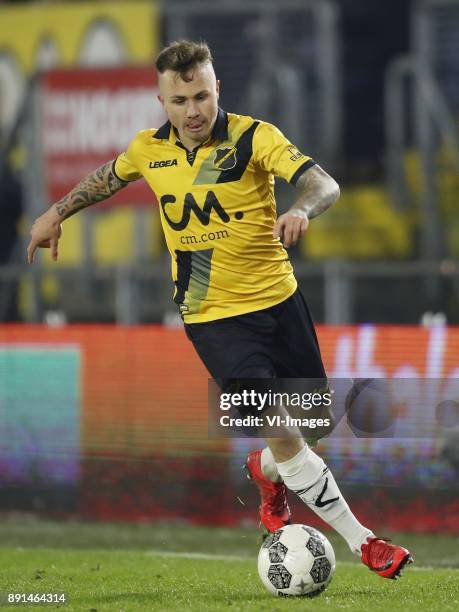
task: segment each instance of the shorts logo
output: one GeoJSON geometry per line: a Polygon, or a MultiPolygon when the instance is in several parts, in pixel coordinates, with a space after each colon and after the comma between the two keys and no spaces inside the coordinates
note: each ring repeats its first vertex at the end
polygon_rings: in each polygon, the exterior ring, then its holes
{"type": "Polygon", "coordinates": [[[177,159],[171,159],[167,160],[164,160],[152,162],[149,163],[149,168],[153,169],[154,168],[161,168],[166,167],[177,166],[178,164],[177,159]]]}
{"type": "Polygon", "coordinates": [[[229,170],[235,167],[237,162],[236,150],[235,146],[231,148],[225,148],[217,149],[216,152],[214,162],[214,166],[220,170],[229,170]]]}

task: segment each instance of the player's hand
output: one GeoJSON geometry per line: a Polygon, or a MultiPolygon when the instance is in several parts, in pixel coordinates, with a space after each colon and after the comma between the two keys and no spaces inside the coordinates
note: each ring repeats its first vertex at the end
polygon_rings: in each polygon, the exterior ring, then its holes
{"type": "Polygon", "coordinates": [[[279,238],[286,248],[296,244],[299,238],[304,235],[310,222],[306,216],[301,216],[288,212],[279,216],[274,226],[273,233],[274,238],[279,238]]]}
{"type": "Polygon", "coordinates": [[[27,260],[29,264],[33,263],[35,252],[37,248],[51,248],[51,257],[56,262],[58,258],[58,242],[62,232],[59,216],[52,206],[48,211],[36,219],[31,228],[31,239],[27,249],[27,260]]]}

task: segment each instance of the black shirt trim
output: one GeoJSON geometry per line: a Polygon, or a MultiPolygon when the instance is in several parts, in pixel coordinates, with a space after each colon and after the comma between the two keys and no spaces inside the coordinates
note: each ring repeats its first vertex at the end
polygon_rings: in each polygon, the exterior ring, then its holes
{"type": "Polygon", "coordinates": [[[186,155],[187,161],[191,167],[193,165],[196,158],[197,152],[199,147],[197,147],[191,151],[188,151],[186,148],[186,155]]]}
{"type": "Polygon", "coordinates": [[[220,108],[218,110],[217,116],[212,132],[212,138],[219,140],[224,141],[228,139],[228,114],[220,108]]]}
{"type": "Polygon", "coordinates": [[[116,172],[115,167],[115,163],[116,165],[117,158],[115,158],[112,163],[111,171],[117,179],[123,183],[128,183],[132,181],[126,181],[125,179],[121,179],[116,172]]]}
{"type": "Polygon", "coordinates": [[[160,127],[156,132],[153,137],[157,139],[168,139],[170,133],[171,125],[170,121],[168,121],[160,127]]]}
{"type": "Polygon", "coordinates": [[[306,162],[305,162],[299,167],[291,178],[290,183],[295,186],[298,180],[303,173],[307,170],[317,164],[314,160],[311,159],[306,162]]]}

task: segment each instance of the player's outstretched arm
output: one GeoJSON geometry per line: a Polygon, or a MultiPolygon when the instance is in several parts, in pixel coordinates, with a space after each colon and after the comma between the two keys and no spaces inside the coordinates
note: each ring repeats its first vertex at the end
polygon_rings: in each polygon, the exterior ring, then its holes
{"type": "Polygon", "coordinates": [[[35,252],[38,247],[45,248],[51,248],[51,257],[56,261],[58,257],[58,242],[61,235],[61,223],[77,212],[92,205],[108,198],[129,184],[121,180],[113,173],[113,160],[101,166],[87,176],[69,193],[53,205],[43,214],[34,221],[31,230],[31,239],[27,251],[27,259],[29,264],[33,262],[35,252]]]}
{"type": "Polygon", "coordinates": [[[289,211],[279,216],[274,227],[273,234],[275,238],[280,238],[285,247],[293,246],[306,231],[309,224],[309,220],[323,213],[339,198],[340,190],[337,182],[319,166],[315,165],[303,173],[295,185],[300,192],[296,201],[289,211]]]}

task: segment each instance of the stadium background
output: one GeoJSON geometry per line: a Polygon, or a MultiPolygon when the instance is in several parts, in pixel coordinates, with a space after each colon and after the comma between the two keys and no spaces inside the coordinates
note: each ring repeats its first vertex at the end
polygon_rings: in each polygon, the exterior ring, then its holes
{"type": "MultiPolygon", "coordinates": [[[[162,42],[184,36],[206,38],[213,48],[217,73],[223,82],[222,107],[270,120],[341,182],[343,196],[334,209],[315,221],[303,242],[291,253],[297,276],[314,313],[328,371],[339,377],[412,376],[423,380],[459,378],[458,283],[459,223],[457,208],[459,152],[459,2],[451,0],[417,2],[312,1],[252,2],[106,2],[0,3],[1,224],[0,229],[0,510],[34,512],[39,515],[107,520],[184,520],[196,523],[232,525],[256,521],[256,495],[239,470],[249,441],[207,439],[207,377],[184,335],[170,299],[169,264],[152,199],[146,190],[132,186],[117,199],[66,221],[58,266],[44,252],[33,269],[23,265],[30,221],[83,174],[120,151],[137,129],[162,123],[161,109],[156,105],[152,60],[162,42]]],[[[320,451],[334,471],[358,516],[380,529],[459,532],[458,471],[458,416],[456,403],[447,427],[433,426],[428,436],[386,439],[331,438],[320,443],[320,451]]],[[[278,185],[279,206],[284,211],[293,192],[278,185]]],[[[319,524],[305,509],[295,504],[296,514],[305,522],[319,524]]]]}

